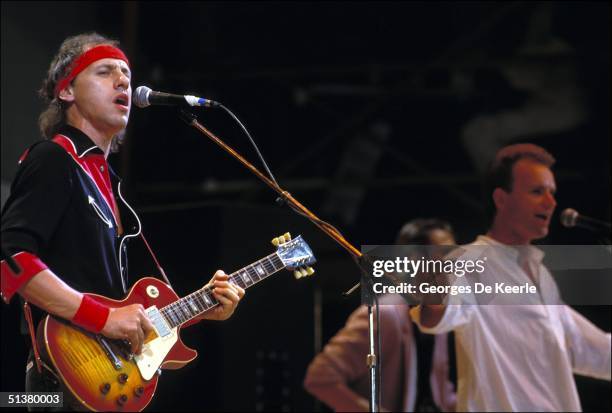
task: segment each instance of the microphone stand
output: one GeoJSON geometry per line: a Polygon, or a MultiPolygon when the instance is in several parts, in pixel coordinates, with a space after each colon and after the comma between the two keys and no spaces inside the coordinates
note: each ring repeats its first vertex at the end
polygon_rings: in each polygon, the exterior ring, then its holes
{"type": "MultiPolygon", "coordinates": [[[[197,116],[185,106],[181,106],[179,112],[182,120],[209,138],[222,149],[236,159],[269,187],[279,195],[279,201],[289,204],[291,208],[308,219],[324,233],[334,240],[343,248],[359,263],[363,262],[366,258],[361,252],[345,239],[343,235],[333,227],[320,219],[284,189],[261,172],[241,155],[205,127],[197,120],[197,116]]],[[[370,352],[367,356],[366,362],[370,371],[371,394],[369,402],[370,412],[379,412],[378,389],[378,378],[377,357],[375,352],[372,301],[368,298],[367,302],[369,322],[369,330],[370,352]]],[[[348,291],[345,295],[352,293],[362,283],[358,283],[348,291]]],[[[360,272],[365,273],[363,267],[359,264],[360,272]]],[[[372,295],[368,290],[366,296],[372,295]]],[[[368,279],[367,274],[362,278],[368,279]]],[[[380,334],[380,327],[378,333],[380,334]]]]}

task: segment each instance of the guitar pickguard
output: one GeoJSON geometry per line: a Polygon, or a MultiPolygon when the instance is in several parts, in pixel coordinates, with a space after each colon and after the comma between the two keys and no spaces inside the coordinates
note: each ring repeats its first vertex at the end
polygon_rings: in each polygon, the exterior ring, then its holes
{"type": "Polygon", "coordinates": [[[135,355],[134,359],[144,380],[150,380],[160,367],[166,357],[174,345],[178,340],[178,328],[174,328],[170,329],[161,316],[156,306],[152,306],[145,310],[146,314],[152,322],[155,330],[155,337],[150,339],[145,340],[142,351],[140,355],[135,355]]]}

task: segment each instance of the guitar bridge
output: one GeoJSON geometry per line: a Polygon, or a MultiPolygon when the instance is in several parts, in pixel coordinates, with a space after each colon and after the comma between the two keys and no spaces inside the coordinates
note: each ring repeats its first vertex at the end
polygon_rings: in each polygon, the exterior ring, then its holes
{"type": "Polygon", "coordinates": [[[96,339],[113,365],[116,370],[120,370],[122,367],[122,363],[120,359],[115,355],[109,344],[104,337],[100,335],[95,335],[96,339]]]}

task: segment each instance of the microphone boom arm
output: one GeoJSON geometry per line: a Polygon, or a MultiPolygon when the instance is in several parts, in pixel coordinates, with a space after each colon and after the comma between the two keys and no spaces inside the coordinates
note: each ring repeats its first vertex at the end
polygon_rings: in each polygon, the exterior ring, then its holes
{"type": "Polygon", "coordinates": [[[323,221],[285,190],[266,176],[258,169],[235,150],[224,142],[200,123],[195,115],[183,107],[180,112],[184,121],[209,138],[222,149],[236,159],[273,190],[286,202],[293,208],[300,212],[318,227],[322,231],[335,241],[355,258],[360,259],[363,254],[349,242],[334,227],[323,225],[323,221]]]}
{"type": "MultiPolygon", "coordinates": [[[[275,182],[266,176],[236,151],[198,122],[197,117],[186,106],[182,106],[179,111],[183,120],[203,134],[209,137],[212,141],[237,160],[279,195],[294,210],[307,218],[323,232],[335,241],[350,254],[358,266],[361,272],[365,275],[365,271],[361,264],[368,256],[363,254],[349,242],[345,238],[337,229],[323,221],[297,200],[287,191],[283,189],[275,182]]],[[[376,413],[381,410],[380,405],[381,396],[380,391],[381,386],[379,382],[380,378],[378,370],[377,350],[374,344],[374,337],[376,333],[380,349],[380,328],[374,330],[374,323],[373,302],[368,302],[367,306],[369,319],[368,326],[370,349],[367,358],[368,367],[370,375],[370,386],[369,411],[376,413]]],[[[362,283],[360,282],[343,295],[346,296],[355,291],[362,283]]],[[[374,298],[377,307],[379,302],[374,298]]]]}

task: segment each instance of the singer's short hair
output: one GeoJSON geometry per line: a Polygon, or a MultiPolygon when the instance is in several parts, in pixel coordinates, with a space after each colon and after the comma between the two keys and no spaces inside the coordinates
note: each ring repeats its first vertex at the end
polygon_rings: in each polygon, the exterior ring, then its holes
{"type": "Polygon", "coordinates": [[[443,230],[454,236],[452,226],[448,222],[435,218],[426,219],[422,218],[417,218],[404,224],[400,230],[396,238],[396,245],[408,245],[412,244],[423,245],[431,245],[430,232],[437,229],[443,230]]]}
{"type": "Polygon", "coordinates": [[[495,189],[500,188],[507,192],[511,192],[513,187],[513,167],[520,159],[528,159],[551,168],[557,160],[545,149],[537,145],[529,143],[521,143],[507,146],[500,149],[489,166],[484,181],[484,194],[486,205],[486,210],[489,220],[493,219],[496,212],[496,208],[492,196],[495,189]]]}
{"type": "MultiPolygon", "coordinates": [[[[119,42],[97,33],[92,32],[77,35],[66,38],[61,45],[58,52],[51,61],[46,77],[43,81],[42,85],[38,92],[40,97],[44,100],[47,106],[40,115],[38,121],[40,131],[43,137],[50,140],[58,131],[62,127],[67,123],[66,114],[67,104],[59,98],[55,96],[55,90],[57,83],[67,75],[75,59],[88,49],[96,45],[106,44],[118,47],[119,42]]],[[[113,138],[111,145],[111,151],[115,152],[123,141],[124,131],[123,131],[113,138]]]]}

